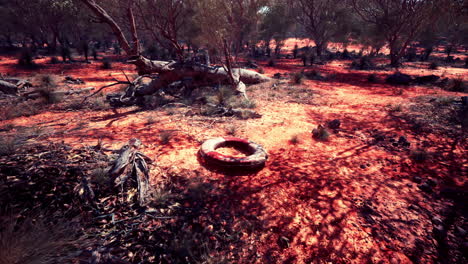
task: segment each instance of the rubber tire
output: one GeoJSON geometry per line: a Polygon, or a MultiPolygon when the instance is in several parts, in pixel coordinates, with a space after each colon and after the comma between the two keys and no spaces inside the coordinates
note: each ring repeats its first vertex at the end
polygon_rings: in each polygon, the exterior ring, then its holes
{"type": "Polygon", "coordinates": [[[263,167],[268,159],[268,155],[261,145],[255,143],[248,140],[234,137],[220,137],[206,140],[202,145],[199,152],[201,157],[208,165],[217,166],[224,168],[234,168],[255,169],[263,167]],[[234,157],[222,154],[216,151],[216,149],[225,146],[235,146],[251,153],[249,156],[243,157],[234,157]]]}

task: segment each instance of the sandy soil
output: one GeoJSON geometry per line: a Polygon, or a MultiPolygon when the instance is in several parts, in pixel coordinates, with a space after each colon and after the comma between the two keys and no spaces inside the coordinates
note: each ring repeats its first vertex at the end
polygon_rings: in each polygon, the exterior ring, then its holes
{"type": "MultiPolygon", "coordinates": [[[[141,139],[144,144],[143,152],[157,161],[158,166],[197,172],[208,180],[221,182],[231,189],[230,208],[240,220],[254,218],[263,230],[259,238],[246,233],[244,237],[257,252],[257,259],[242,259],[240,263],[409,263],[414,262],[435,263],[448,254],[434,235],[434,217],[446,218],[445,211],[454,207],[456,202],[436,194],[445,188],[462,188],[466,187],[467,152],[461,144],[452,149],[452,139],[430,134],[419,135],[411,131],[405,121],[393,117],[388,110],[389,105],[403,105],[420,95],[457,96],[463,95],[426,86],[395,87],[382,83],[372,84],[366,81],[369,72],[349,70],[346,65],[351,61],[333,61],[313,68],[327,75],[334,75],[330,81],[305,80],[301,85],[291,84],[289,80],[277,81],[279,89],[270,83],[248,87],[248,93],[257,104],[256,111],[263,115],[261,119],[240,120],[228,117],[218,118],[184,115],[190,109],[140,111],[137,107],[98,111],[88,110],[71,111],[47,110],[36,115],[0,121],[0,127],[12,124],[14,129],[0,134],[18,133],[20,129],[26,127],[41,128],[41,137],[29,140],[62,141],[73,146],[94,145],[101,139],[106,148],[118,149],[133,136],[141,139]],[[266,168],[257,173],[244,176],[226,176],[206,169],[198,163],[196,154],[202,142],[213,137],[224,136],[233,125],[236,136],[249,139],[262,145],[270,153],[266,168]],[[316,141],[311,136],[312,129],[333,119],[341,120],[341,128],[331,134],[329,142],[316,141]],[[386,141],[376,144],[376,134],[397,140],[404,135],[412,145],[408,148],[394,147],[386,141]],[[422,164],[409,159],[411,151],[420,147],[435,155],[422,164]],[[430,179],[437,181],[434,193],[424,193],[414,178],[419,177],[424,182],[430,179]],[[173,131],[168,144],[162,145],[160,134],[166,131],[173,131]],[[289,142],[295,135],[300,140],[295,144],[289,142]]],[[[124,79],[122,72],[133,73],[133,66],[115,62],[111,70],[100,70],[100,63],[84,64],[46,64],[36,72],[16,69],[13,58],[2,57],[0,61],[0,73],[28,77],[35,74],[69,75],[80,78],[87,83],[75,87],[99,87],[112,82],[112,78],[124,79]]],[[[435,74],[452,77],[468,75],[468,69],[443,67],[429,71],[424,63],[412,63],[401,71],[413,75],[435,74]]],[[[278,60],[276,67],[267,67],[265,62],[260,62],[267,75],[295,72],[303,69],[300,60],[278,60]]],[[[392,71],[375,71],[380,79],[392,71]]],[[[157,181],[158,174],[155,169],[152,180],[157,181]]],[[[288,41],[286,47],[294,46],[295,41],[288,41]]]]}

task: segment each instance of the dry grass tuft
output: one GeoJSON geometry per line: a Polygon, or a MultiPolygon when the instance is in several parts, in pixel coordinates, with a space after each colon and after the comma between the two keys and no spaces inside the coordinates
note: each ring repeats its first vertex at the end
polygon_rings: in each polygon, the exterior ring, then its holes
{"type": "Polygon", "coordinates": [[[82,241],[79,236],[79,229],[68,221],[60,218],[45,217],[46,213],[36,215],[21,217],[10,214],[0,216],[0,264],[12,264],[16,263],[27,264],[52,263],[68,263],[75,256],[77,252],[76,248],[80,245],[82,241]]]}

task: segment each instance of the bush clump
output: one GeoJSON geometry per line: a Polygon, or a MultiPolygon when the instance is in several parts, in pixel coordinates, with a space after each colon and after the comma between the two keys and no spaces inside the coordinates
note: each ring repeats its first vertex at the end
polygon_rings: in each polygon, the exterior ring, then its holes
{"type": "Polygon", "coordinates": [[[295,84],[302,84],[303,76],[304,78],[304,73],[302,72],[298,72],[294,73],[291,77],[292,82],[295,84]]]}
{"type": "Polygon", "coordinates": [[[324,127],[321,125],[320,124],[317,128],[313,129],[312,134],[313,138],[317,140],[326,141],[329,139],[330,134],[328,130],[324,127]]]}
{"type": "Polygon", "coordinates": [[[0,243],[3,247],[0,251],[0,263],[22,263],[26,264],[41,263],[70,263],[76,251],[81,239],[77,239],[77,234],[79,234],[79,228],[64,219],[58,220],[52,217],[46,215],[51,215],[45,212],[41,212],[36,215],[28,216],[23,220],[13,214],[0,216],[0,225],[3,227],[0,231],[0,243]]]}
{"type": "Polygon", "coordinates": [[[467,88],[465,83],[463,79],[464,78],[459,77],[459,78],[454,79],[449,82],[449,87],[447,88],[451,91],[456,92],[466,92],[467,88]]]}
{"type": "Polygon", "coordinates": [[[0,141],[0,156],[5,156],[14,154],[17,146],[14,138],[2,138],[0,141]]]}
{"type": "Polygon", "coordinates": [[[372,61],[368,56],[364,56],[357,60],[356,60],[351,63],[351,67],[352,69],[363,70],[370,70],[375,68],[375,66],[372,61]]]}
{"type": "Polygon", "coordinates": [[[315,70],[311,70],[313,71],[308,71],[303,73],[306,78],[310,80],[325,80],[326,78],[326,77],[322,75],[319,71],[315,70]]]}

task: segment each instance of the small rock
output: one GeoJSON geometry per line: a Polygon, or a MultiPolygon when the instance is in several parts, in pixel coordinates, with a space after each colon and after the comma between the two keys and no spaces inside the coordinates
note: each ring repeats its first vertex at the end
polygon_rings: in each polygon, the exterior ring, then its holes
{"type": "Polygon", "coordinates": [[[361,169],[365,169],[366,167],[366,165],[365,164],[361,164],[360,167],[361,169]]]}
{"type": "Polygon", "coordinates": [[[415,176],[413,179],[414,182],[418,183],[418,184],[422,182],[422,178],[418,176],[415,176]]]}
{"type": "Polygon", "coordinates": [[[273,76],[273,78],[280,79],[281,77],[281,73],[275,73],[273,76]]]}
{"type": "Polygon", "coordinates": [[[409,188],[412,188],[414,186],[410,183],[409,182],[406,186],[409,188]]]}
{"type": "Polygon", "coordinates": [[[334,119],[336,120],[333,120],[329,122],[328,123],[328,127],[332,129],[336,129],[340,128],[341,123],[339,119],[334,119]]]}

